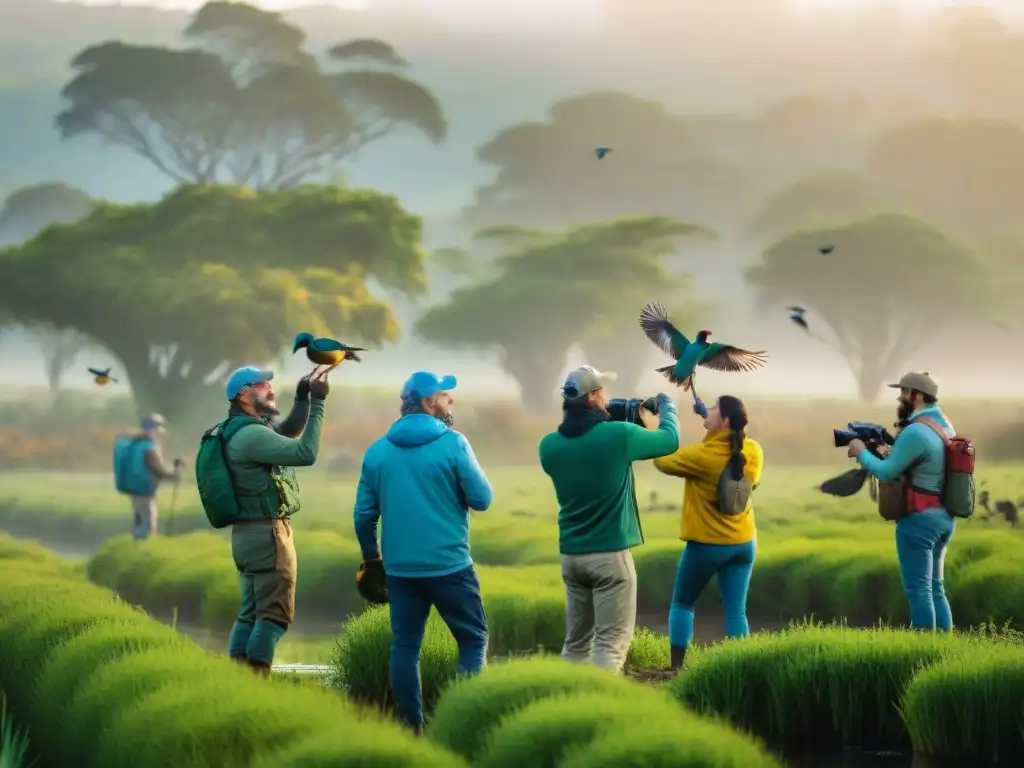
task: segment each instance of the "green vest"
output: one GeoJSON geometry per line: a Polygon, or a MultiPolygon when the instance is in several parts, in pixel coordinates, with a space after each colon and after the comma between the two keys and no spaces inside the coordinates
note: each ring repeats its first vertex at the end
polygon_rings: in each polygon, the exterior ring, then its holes
{"type": "MultiPolygon", "coordinates": [[[[233,479],[239,521],[269,518],[287,518],[300,510],[299,487],[294,467],[260,466],[259,473],[264,479],[259,488],[253,488],[254,469],[251,464],[238,465],[231,461],[231,453],[229,449],[228,460],[233,479]]],[[[254,424],[268,430],[266,422],[246,414],[231,414],[224,425],[224,436],[230,446],[231,439],[239,431],[254,424]]]]}

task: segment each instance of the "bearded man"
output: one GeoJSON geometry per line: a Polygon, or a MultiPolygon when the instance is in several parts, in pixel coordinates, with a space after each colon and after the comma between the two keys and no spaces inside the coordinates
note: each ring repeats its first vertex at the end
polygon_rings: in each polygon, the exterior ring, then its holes
{"type": "Polygon", "coordinates": [[[313,466],[318,456],[325,402],[330,388],[325,376],[307,375],[298,382],[293,408],[286,420],[276,421],[279,412],[271,383],[274,372],[245,366],[232,372],[224,386],[230,404],[228,419],[221,425],[226,461],[239,514],[232,526],[232,552],[240,583],[240,612],[229,635],[229,655],[264,675],[270,672],[277,645],[294,620],[297,561],[290,518],[299,508],[298,486],[293,467],[313,466]]]}
{"type": "Polygon", "coordinates": [[[485,666],[488,634],[479,581],[471,558],[469,540],[469,510],[484,512],[490,507],[494,493],[465,436],[452,429],[455,377],[419,370],[406,381],[401,392],[401,417],[365,452],[354,507],[354,528],[363,554],[363,578],[379,579],[384,571],[391,621],[390,677],[398,717],[416,732],[423,730],[423,711],[419,661],[426,623],[431,607],[435,607],[458,644],[460,674],[474,674],[485,666]],[[378,546],[378,521],[382,521],[381,542],[378,546]]]}

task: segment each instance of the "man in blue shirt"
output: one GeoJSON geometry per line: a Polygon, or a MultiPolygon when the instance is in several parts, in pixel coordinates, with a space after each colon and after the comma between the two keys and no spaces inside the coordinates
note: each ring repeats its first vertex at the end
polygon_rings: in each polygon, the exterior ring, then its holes
{"type": "Polygon", "coordinates": [[[355,528],[366,570],[383,567],[386,575],[392,633],[390,676],[398,717],[418,732],[423,726],[419,658],[426,622],[433,605],[459,644],[459,673],[473,674],[485,666],[488,636],[480,588],[469,549],[469,510],[486,511],[492,503],[493,491],[465,436],[453,429],[452,404],[456,378],[422,371],[412,374],[403,387],[401,416],[384,436],[371,445],[364,456],[354,510],[355,528]],[[378,519],[383,521],[380,548],[377,539],[378,519]]]}
{"type": "Polygon", "coordinates": [[[955,522],[942,505],[941,496],[945,475],[945,442],[939,433],[940,429],[949,439],[956,436],[953,426],[939,408],[937,398],[938,386],[928,373],[910,372],[889,387],[900,389],[898,416],[900,423],[906,423],[887,456],[883,460],[871,454],[861,440],[850,441],[848,455],[879,480],[885,482],[895,481],[909,473],[907,497],[907,514],[896,523],[896,544],[902,580],[909,601],[911,628],[950,631],[953,625],[950,606],[944,591],[943,576],[945,553],[955,529],[955,522]]]}

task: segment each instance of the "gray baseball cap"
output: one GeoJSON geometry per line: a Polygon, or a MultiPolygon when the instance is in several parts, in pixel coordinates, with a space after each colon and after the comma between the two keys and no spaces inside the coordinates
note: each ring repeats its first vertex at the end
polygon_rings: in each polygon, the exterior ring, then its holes
{"type": "Polygon", "coordinates": [[[570,372],[567,377],[561,391],[562,396],[565,401],[571,401],[583,399],[592,391],[603,389],[617,381],[617,374],[613,372],[601,372],[588,365],[584,365],[570,372]]]}
{"type": "Polygon", "coordinates": [[[889,384],[890,388],[916,390],[933,398],[937,398],[938,390],[937,384],[928,372],[907,372],[897,383],[889,384]]]}

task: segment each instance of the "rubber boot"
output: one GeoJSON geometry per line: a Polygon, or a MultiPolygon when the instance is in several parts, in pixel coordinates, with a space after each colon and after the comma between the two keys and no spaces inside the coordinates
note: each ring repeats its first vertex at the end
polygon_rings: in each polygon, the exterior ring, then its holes
{"type": "Polygon", "coordinates": [[[681,647],[673,646],[670,648],[671,666],[672,671],[677,672],[682,669],[684,662],[686,651],[686,647],[681,647]]]}
{"type": "Polygon", "coordinates": [[[264,677],[268,677],[271,670],[271,665],[263,662],[252,659],[246,659],[246,664],[257,674],[264,677]]]}

